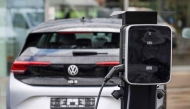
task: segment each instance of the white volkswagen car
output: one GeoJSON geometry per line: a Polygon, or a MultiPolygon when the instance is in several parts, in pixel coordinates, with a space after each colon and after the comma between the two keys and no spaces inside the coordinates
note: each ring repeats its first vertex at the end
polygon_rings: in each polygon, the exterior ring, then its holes
{"type": "MultiPolygon", "coordinates": [[[[28,36],[22,49],[12,66],[7,93],[7,109],[94,109],[95,104],[100,87],[106,75],[112,67],[119,64],[119,47],[121,20],[117,19],[70,19],[66,20],[49,21],[41,24],[34,29],[28,36]]],[[[120,100],[116,100],[111,94],[114,90],[120,89],[117,85],[121,82],[118,75],[114,75],[110,82],[107,83],[103,91],[99,104],[98,109],[105,109],[111,104],[108,109],[120,109],[120,100]]],[[[157,104],[158,108],[164,105],[163,99],[160,99],[157,104]]]]}

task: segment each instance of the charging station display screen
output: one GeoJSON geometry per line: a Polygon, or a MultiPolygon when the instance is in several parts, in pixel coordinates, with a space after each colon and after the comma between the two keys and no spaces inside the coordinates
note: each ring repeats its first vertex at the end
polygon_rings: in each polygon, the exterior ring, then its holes
{"type": "Polygon", "coordinates": [[[126,78],[129,83],[140,84],[153,84],[166,83],[170,80],[171,64],[171,44],[172,46],[171,38],[172,38],[171,34],[171,30],[169,27],[165,26],[151,26],[153,25],[148,26],[144,26],[140,25],[142,26],[131,26],[128,30],[128,38],[126,42],[128,42],[126,47],[127,51],[127,56],[128,56],[126,61],[127,69],[127,78],[126,78]]]}

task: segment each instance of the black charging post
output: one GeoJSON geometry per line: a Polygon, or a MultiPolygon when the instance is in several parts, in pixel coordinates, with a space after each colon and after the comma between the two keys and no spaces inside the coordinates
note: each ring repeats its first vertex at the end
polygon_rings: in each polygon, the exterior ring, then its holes
{"type": "Polygon", "coordinates": [[[117,99],[121,98],[121,109],[157,109],[157,98],[159,99],[165,95],[163,90],[157,91],[157,85],[167,84],[171,80],[172,48],[172,31],[170,27],[166,25],[157,25],[157,12],[152,11],[144,12],[140,11],[140,12],[135,11],[131,12],[125,11],[116,11],[111,14],[111,16],[115,15],[122,14],[122,25],[120,29],[120,65],[114,66],[105,77],[102,85],[100,89],[95,107],[97,109],[102,90],[105,84],[111,79],[114,74],[119,73],[119,77],[120,77],[122,81],[120,86],[120,90],[115,90],[112,92],[112,96],[117,99]]]}
{"type": "MultiPolygon", "coordinates": [[[[156,109],[157,91],[157,86],[155,85],[143,85],[145,86],[139,85],[129,85],[127,82],[123,81],[122,80],[122,85],[121,90],[124,90],[124,95],[122,99],[121,100],[121,109],[156,109]],[[129,94],[130,92],[130,96],[129,94]]],[[[139,11],[141,12],[134,11],[136,12],[122,11],[114,11],[111,16],[115,15],[122,14],[122,26],[120,32],[120,64],[125,64],[125,40],[124,31],[123,31],[128,25],[135,24],[157,24],[157,12],[145,12],[139,11]]],[[[123,78],[124,74],[123,72],[120,72],[120,77],[123,78]]]]}

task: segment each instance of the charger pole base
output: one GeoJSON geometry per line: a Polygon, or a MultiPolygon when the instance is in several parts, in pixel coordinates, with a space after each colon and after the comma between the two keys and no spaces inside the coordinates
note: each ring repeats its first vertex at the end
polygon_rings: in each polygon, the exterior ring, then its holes
{"type": "Polygon", "coordinates": [[[156,94],[157,96],[156,90],[157,92],[157,87],[156,85],[150,86],[151,85],[147,86],[143,86],[131,85],[130,86],[130,97],[127,92],[128,92],[128,86],[129,84],[126,83],[124,89],[125,94],[124,92],[123,103],[122,101],[123,108],[121,109],[127,109],[128,95],[130,98],[129,105],[129,109],[156,109],[156,105],[157,99],[156,94]]]}

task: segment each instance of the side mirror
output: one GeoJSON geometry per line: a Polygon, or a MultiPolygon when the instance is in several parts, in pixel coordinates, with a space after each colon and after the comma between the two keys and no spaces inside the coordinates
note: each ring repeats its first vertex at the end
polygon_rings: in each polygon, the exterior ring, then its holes
{"type": "Polygon", "coordinates": [[[182,37],[188,39],[190,39],[190,27],[188,28],[183,28],[182,33],[182,37]]]}
{"type": "Polygon", "coordinates": [[[154,25],[145,24],[143,25],[130,25],[123,31],[126,31],[124,35],[125,35],[125,79],[129,84],[138,85],[150,85],[165,84],[169,82],[171,74],[172,54],[172,32],[170,27],[166,26],[158,25],[154,24],[154,25]]]}

